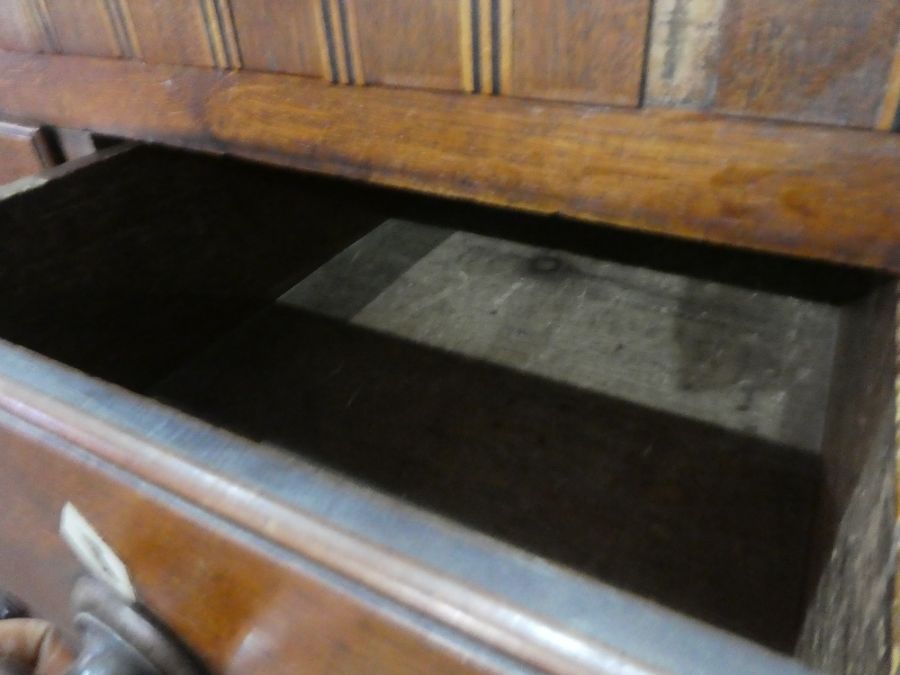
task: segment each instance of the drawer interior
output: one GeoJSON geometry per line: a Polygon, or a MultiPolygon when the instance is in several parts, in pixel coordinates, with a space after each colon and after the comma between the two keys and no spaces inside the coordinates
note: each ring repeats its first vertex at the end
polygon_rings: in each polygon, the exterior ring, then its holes
{"type": "MultiPolygon", "coordinates": [[[[796,652],[814,664],[831,636],[858,618],[842,594],[889,558],[893,420],[893,283],[869,273],[612,231],[548,217],[523,215],[172,151],[144,147],[107,159],[0,204],[0,337],[254,439],[265,441],[542,557],[781,651],[796,652]]],[[[865,599],[866,620],[885,620],[889,598],[865,599]]]]}

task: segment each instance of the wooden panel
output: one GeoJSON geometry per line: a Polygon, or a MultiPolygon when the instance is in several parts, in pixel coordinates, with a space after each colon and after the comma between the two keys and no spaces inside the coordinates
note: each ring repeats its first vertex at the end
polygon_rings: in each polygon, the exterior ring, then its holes
{"type": "Polygon", "coordinates": [[[504,97],[460,96],[413,90],[333,87],[310,79],[244,72],[222,77],[211,70],[8,53],[0,54],[0,107],[9,114],[34,117],[60,126],[92,127],[97,131],[237,154],[294,167],[543,212],[556,213],[641,230],[900,271],[900,137],[873,132],[780,125],[661,110],[637,111],[592,110],[553,103],[536,104],[504,97]]]}
{"type": "Polygon", "coordinates": [[[5,499],[0,521],[0,581],[49,618],[66,625],[69,619],[68,594],[80,568],[57,534],[59,514],[64,503],[71,500],[101,532],[127,565],[143,602],[193,648],[213,672],[265,674],[391,672],[414,673],[457,673],[485,671],[478,663],[429,638],[408,623],[403,627],[384,613],[307,567],[298,566],[300,559],[287,557],[195,510],[189,511],[161,493],[46,437],[27,438],[0,426],[0,487],[5,499]]]}
{"type": "Polygon", "coordinates": [[[718,71],[719,88],[715,105],[719,110],[819,122],[829,122],[871,127],[875,122],[900,28],[900,4],[894,0],[867,0],[863,2],[847,2],[843,0],[819,0],[813,3],[776,0],[732,0],[724,17],[723,50],[718,71]]]}
{"type": "Polygon", "coordinates": [[[647,99],[655,104],[706,107],[729,113],[812,122],[871,127],[892,114],[881,111],[900,28],[900,3],[890,0],[785,2],[781,0],[661,0],[655,11],[647,84],[647,99]]]}
{"type": "Polygon", "coordinates": [[[122,0],[122,5],[133,23],[137,44],[137,50],[144,60],[154,63],[167,63],[206,66],[240,67],[240,56],[232,25],[230,12],[226,0],[122,0]]]}
{"type": "Polygon", "coordinates": [[[235,25],[239,40],[244,67],[251,69],[287,72],[328,78],[332,77],[327,41],[325,35],[321,0],[231,0],[235,25]]]}
{"type": "Polygon", "coordinates": [[[854,675],[889,674],[892,648],[892,604],[895,598],[893,576],[898,548],[893,535],[896,519],[896,406],[894,392],[896,380],[895,312],[897,307],[897,285],[890,281],[846,309],[837,350],[826,434],[822,449],[825,471],[818,522],[814,531],[818,544],[811,557],[810,585],[807,615],[796,651],[806,662],[822,672],[854,675]]]}
{"type": "Polygon", "coordinates": [[[899,35],[894,58],[878,117],[877,128],[888,131],[893,130],[900,130],[900,37],[899,35]]]}
{"type": "Polygon", "coordinates": [[[780,0],[733,0],[727,11],[722,41],[725,46],[719,68],[719,88],[715,107],[724,111],[756,114],[808,121],[841,123],[859,126],[873,126],[880,105],[900,26],[900,4],[893,0],[872,0],[848,3],[843,0],[820,0],[815,3],[785,3],[780,0]]]}
{"type": "Polygon", "coordinates": [[[48,50],[49,46],[38,17],[30,0],[0,0],[0,49],[4,49],[35,52],[48,50]]]}
{"type": "Polygon", "coordinates": [[[0,184],[7,183],[39,171],[52,163],[49,149],[42,131],[37,128],[5,123],[0,120],[0,184]]]}
{"type": "Polygon", "coordinates": [[[648,0],[500,0],[500,19],[504,25],[499,32],[508,38],[501,46],[502,93],[521,96],[634,106],[639,103],[645,42],[650,4],[648,0]]]}
{"type": "Polygon", "coordinates": [[[347,44],[351,57],[348,61],[351,81],[368,83],[452,90],[471,89],[471,16],[469,3],[459,0],[343,0],[338,6],[346,28],[347,44]]]}
{"type": "Polygon", "coordinates": [[[104,0],[35,0],[40,12],[48,23],[52,38],[58,51],[68,54],[114,57],[121,57],[124,53],[117,36],[110,13],[104,0]]]}

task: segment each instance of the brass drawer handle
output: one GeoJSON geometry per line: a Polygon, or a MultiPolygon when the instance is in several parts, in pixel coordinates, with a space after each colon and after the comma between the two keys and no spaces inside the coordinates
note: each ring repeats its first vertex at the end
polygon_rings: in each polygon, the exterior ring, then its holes
{"type": "MultiPolygon", "coordinates": [[[[74,612],[74,623],[80,635],[80,650],[65,675],[200,675],[205,672],[199,663],[177,639],[144,610],[125,601],[105,584],[86,576],[77,582],[72,595],[72,605],[74,612]]],[[[0,616],[7,618],[19,618],[28,615],[24,604],[13,596],[0,592],[0,616]]],[[[10,663],[0,663],[0,675],[25,672],[10,663]]]]}

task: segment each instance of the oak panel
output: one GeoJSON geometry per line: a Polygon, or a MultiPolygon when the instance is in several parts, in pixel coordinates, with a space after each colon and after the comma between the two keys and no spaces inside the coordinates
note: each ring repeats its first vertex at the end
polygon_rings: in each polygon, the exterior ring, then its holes
{"type": "Polygon", "coordinates": [[[351,79],[358,83],[366,83],[455,90],[471,88],[467,74],[471,69],[472,51],[464,49],[471,44],[471,20],[469,3],[460,0],[346,0],[337,4],[346,29],[350,59],[351,79]]]}
{"type": "Polygon", "coordinates": [[[35,14],[29,0],[0,0],[0,49],[31,52],[44,51],[49,47],[39,21],[39,17],[35,14]]]}
{"type": "Polygon", "coordinates": [[[34,0],[49,23],[51,35],[57,49],[66,54],[112,57],[121,57],[124,53],[116,33],[106,2],[102,0],[34,0]]]}
{"type": "Polygon", "coordinates": [[[870,127],[876,124],[900,29],[900,4],[894,0],[787,2],[780,0],[730,0],[723,16],[722,49],[717,69],[718,89],[714,101],[716,109],[727,112],[814,122],[870,127]]]}
{"type": "Polygon", "coordinates": [[[208,66],[218,65],[211,41],[210,30],[216,30],[215,19],[209,24],[205,11],[205,0],[124,0],[122,4],[133,22],[138,52],[145,61],[156,63],[169,63],[208,66]]]}
{"type": "Polygon", "coordinates": [[[38,128],[23,126],[0,122],[0,185],[23,177],[41,170],[51,164],[50,154],[42,131],[38,128]]]}
{"type": "Polygon", "coordinates": [[[328,52],[324,31],[321,0],[231,0],[236,32],[240,43],[244,66],[251,69],[294,73],[322,77],[331,77],[328,52]]]}
{"type": "Polygon", "coordinates": [[[645,42],[650,5],[649,0],[500,0],[501,35],[508,36],[501,48],[502,92],[517,96],[634,106],[639,103],[645,42]]]}
{"type": "Polygon", "coordinates": [[[876,132],[774,124],[664,110],[602,110],[545,102],[538,104],[505,97],[468,96],[375,87],[336,87],[309,79],[244,71],[224,77],[212,70],[7,52],[0,54],[0,106],[7,113],[55,124],[239,155],[293,167],[545,213],[555,213],[628,228],[900,272],[900,137],[876,132]]]}
{"type": "Polygon", "coordinates": [[[62,505],[69,500],[79,508],[126,563],[142,601],[200,656],[213,672],[274,674],[279,673],[353,673],[361,672],[454,673],[484,672],[476,663],[397,622],[344,589],[329,584],[298,559],[287,557],[241,535],[220,521],[212,521],[146,485],[46,436],[31,439],[0,425],[0,487],[5,501],[0,519],[0,581],[29,602],[43,615],[64,624],[69,620],[68,593],[80,569],[56,532],[62,505]]]}

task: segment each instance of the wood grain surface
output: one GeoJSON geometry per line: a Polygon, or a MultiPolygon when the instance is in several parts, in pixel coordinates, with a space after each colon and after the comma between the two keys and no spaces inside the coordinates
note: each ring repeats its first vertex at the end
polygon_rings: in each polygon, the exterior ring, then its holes
{"type": "Polygon", "coordinates": [[[406,618],[398,617],[341,580],[208,515],[54,437],[20,425],[4,412],[0,418],[0,487],[5,499],[0,521],[0,579],[4,586],[27,600],[39,614],[67,626],[70,620],[68,595],[81,569],[58,534],[59,513],[66,502],[74,502],[126,564],[143,603],[191,647],[213,672],[274,674],[303,673],[453,673],[486,672],[491,668],[406,618]]]}
{"type": "Polygon", "coordinates": [[[639,103],[650,0],[500,0],[499,34],[508,38],[500,47],[502,76],[500,90],[511,95],[571,101],[635,106],[639,103]]]}
{"type": "Polygon", "coordinates": [[[826,432],[822,450],[824,476],[810,562],[810,584],[807,614],[796,652],[806,661],[824,672],[852,675],[885,674],[891,672],[892,652],[897,645],[891,631],[899,617],[891,611],[897,594],[893,575],[898,553],[894,532],[896,517],[896,406],[895,395],[897,346],[895,341],[897,285],[888,281],[845,309],[837,353],[826,432]]]}
{"type": "Polygon", "coordinates": [[[119,0],[124,14],[133,26],[137,52],[143,60],[154,63],[180,63],[201,66],[220,65],[213,50],[211,32],[218,29],[214,16],[208,21],[203,0],[119,0]]]}
{"type": "Polygon", "coordinates": [[[52,38],[55,50],[66,54],[96,56],[117,58],[125,55],[119,42],[112,19],[104,0],[32,0],[45,20],[52,38]]]}
{"type": "Polygon", "coordinates": [[[672,111],[618,111],[506,99],[378,88],[340,88],[302,78],[245,72],[225,76],[208,70],[96,60],[4,53],[0,55],[0,111],[64,126],[90,126],[100,132],[236,154],[298,168],[546,213],[554,213],[646,231],[897,271],[900,267],[898,240],[900,138],[873,132],[834,130],[735,120],[672,111]]]}
{"type": "Polygon", "coordinates": [[[354,82],[426,88],[455,90],[468,89],[464,75],[473,57],[472,51],[464,51],[463,31],[471,32],[471,15],[464,12],[468,4],[462,0],[433,0],[427,3],[416,0],[344,0],[340,5],[345,19],[351,57],[352,78],[354,82]]]}
{"type": "Polygon", "coordinates": [[[39,128],[0,121],[0,184],[7,183],[37,172],[53,164],[54,160],[44,131],[39,128]]]}
{"type": "Polygon", "coordinates": [[[775,0],[731,0],[724,16],[723,46],[718,71],[719,86],[716,98],[716,110],[814,122],[836,123],[872,127],[875,123],[900,32],[900,4],[892,0],[869,0],[849,3],[842,0],[818,0],[812,3],[775,0]]]}
{"type": "Polygon", "coordinates": [[[779,0],[661,0],[655,5],[647,83],[647,100],[656,105],[678,105],[710,109],[734,114],[863,127],[890,127],[896,110],[896,76],[890,73],[900,39],[900,6],[892,0],[783,2],[779,0]]]}
{"type": "Polygon", "coordinates": [[[239,38],[244,67],[250,69],[294,73],[331,79],[332,75],[330,62],[328,40],[325,33],[321,0],[231,0],[235,26],[239,38]]]}

